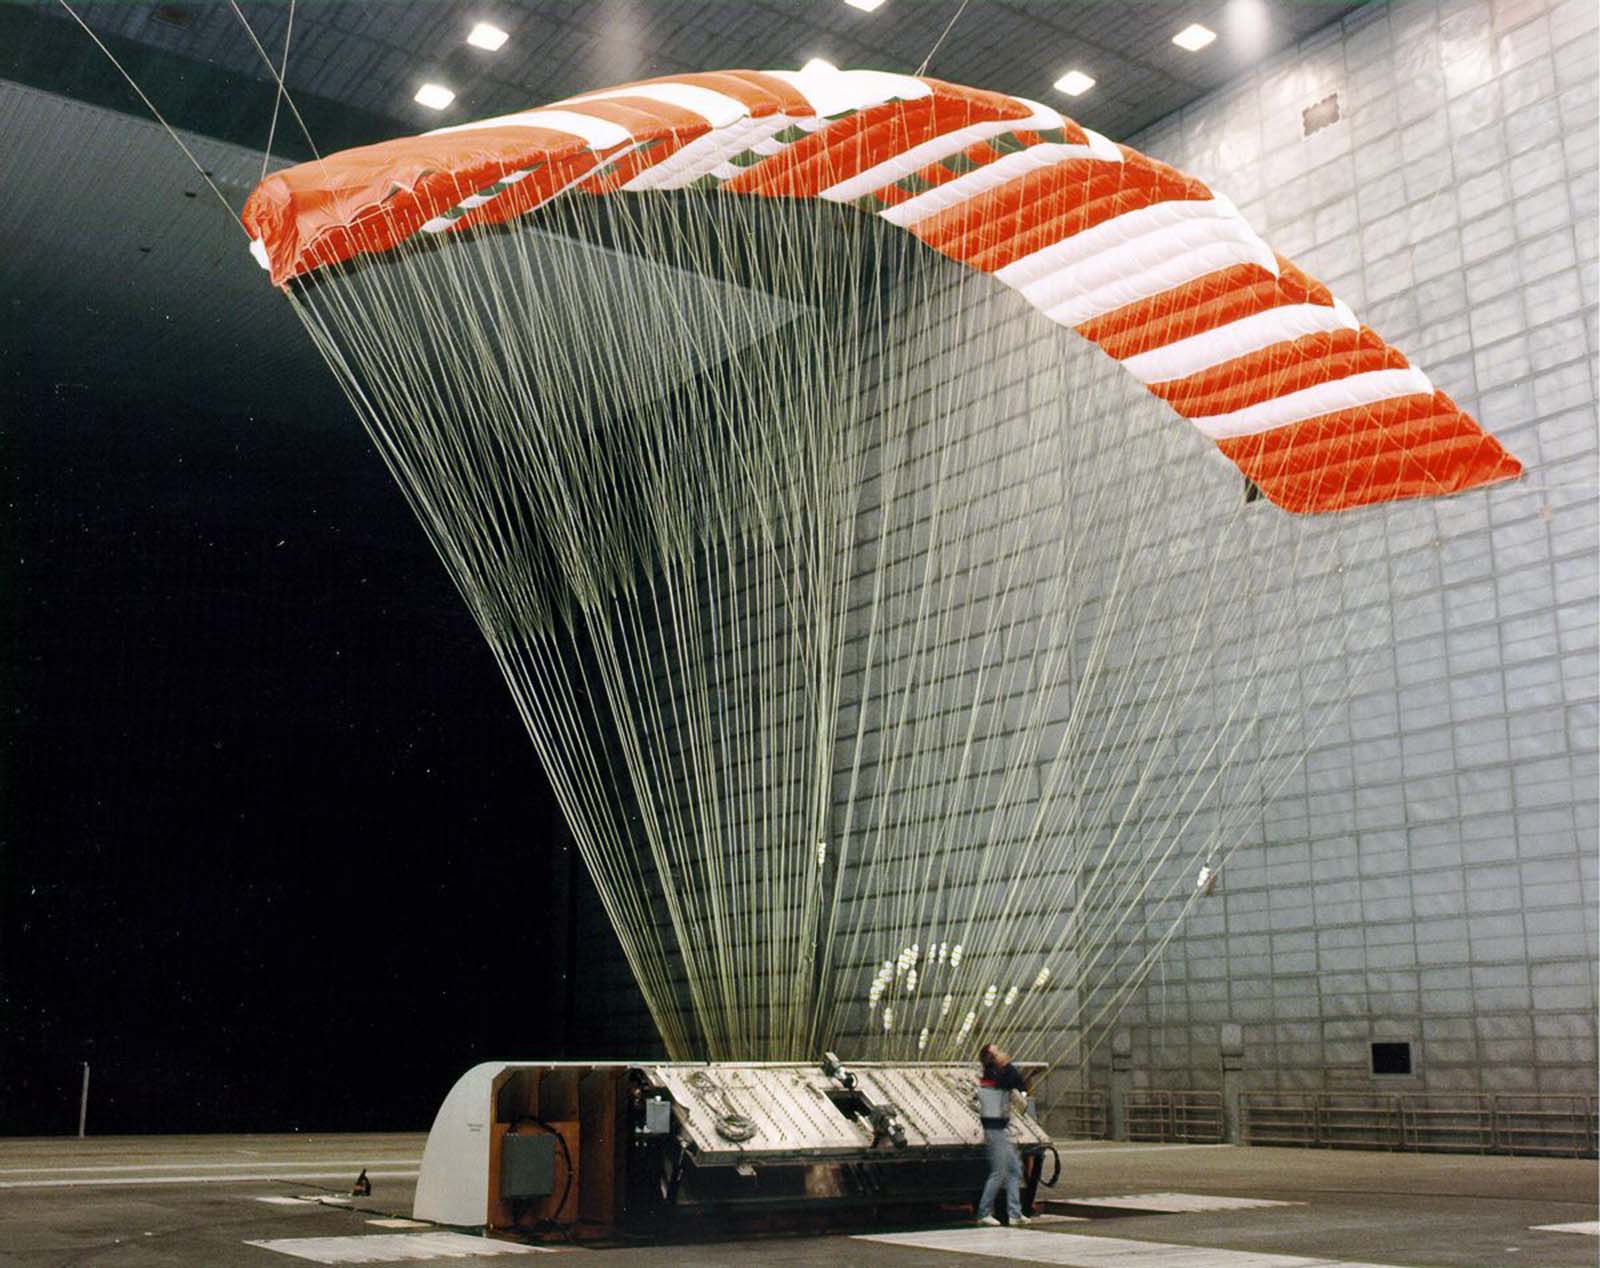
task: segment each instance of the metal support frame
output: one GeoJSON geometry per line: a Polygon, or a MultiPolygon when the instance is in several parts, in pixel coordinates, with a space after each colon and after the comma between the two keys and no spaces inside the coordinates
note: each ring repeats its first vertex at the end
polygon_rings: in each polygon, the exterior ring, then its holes
{"type": "Polygon", "coordinates": [[[1585,1157],[1598,1157],[1596,1097],[1552,1094],[1456,1093],[1251,1092],[1240,1096],[1244,1141],[1251,1144],[1314,1147],[1585,1157]]]}

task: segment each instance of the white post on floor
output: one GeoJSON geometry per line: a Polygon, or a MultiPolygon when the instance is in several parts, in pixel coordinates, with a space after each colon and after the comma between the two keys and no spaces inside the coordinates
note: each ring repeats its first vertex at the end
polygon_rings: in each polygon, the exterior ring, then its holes
{"type": "Polygon", "coordinates": [[[86,1121],[90,1074],[89,1063],[85,1062],[82,1065],[82,1081],[78,1130],[78,1137],[82,1140],[86,1135],[86,1121]]]}

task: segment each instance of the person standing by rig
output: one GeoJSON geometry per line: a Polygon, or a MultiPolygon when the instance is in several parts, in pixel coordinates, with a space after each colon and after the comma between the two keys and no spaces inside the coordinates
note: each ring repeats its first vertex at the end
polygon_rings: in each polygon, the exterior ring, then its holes
{"type": "Polygon", "coordinates": [[[1008,1133],[1012,1095],[1027,1090],[1026,1082],[1012,1064],[1010,1056],[993,1043],[984,1045],[979,1054],[982,1070],[977,1095],[989,1165],[989,1172],[977,1208],[977,1224],[996,1227],[1000,1222],[992,1212],[1002,1182],[1005,1188],[1009,1225],[1016,1227],[1030,1222],[1021,1209],[1020,1192],[1022,1165],[1019,1152],[1008,1133]]]}

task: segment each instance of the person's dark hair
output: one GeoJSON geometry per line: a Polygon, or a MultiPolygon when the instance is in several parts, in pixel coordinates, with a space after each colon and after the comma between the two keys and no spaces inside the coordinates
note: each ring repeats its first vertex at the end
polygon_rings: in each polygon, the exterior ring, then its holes
{"type": "Polygon", "coordinates": [[[979,1057],[980,1063],[986,1068],[992,1068],[993,1064],[993,1055],[994,1045],[991,1043],[986,1043],[980,1050],[979,1057]]]}

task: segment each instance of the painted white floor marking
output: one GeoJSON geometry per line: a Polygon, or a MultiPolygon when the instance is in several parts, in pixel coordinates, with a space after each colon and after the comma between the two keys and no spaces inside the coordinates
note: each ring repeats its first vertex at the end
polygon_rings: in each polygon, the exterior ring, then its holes
{"type": "MultiPolygon", "coordinates": [[[[250,1173],[137,1177],[116,1177],[48,1180],[0,1181],[0,1189],[29,1189],[48,1188],[240,1183],[249,1182],[335,1179],[347,1182],[352,1178],[347,1170],[332,1172],[297,1171],[285,1174],[250,1173]]],[[[395,1171],[368,1170],[369,1179],[415,1179],[420,1176],[417,1170],[395,1171]]]]}
{"type": "Polygon", "coordinates": [[[1600,1221],[1561,1223],[1530,1227],[1535,1231],[1554,1231],[1585,1234],[1600,1236],[1600,1221]]]}
{"type": "Polygon", "coordinates": [[[1058,1265],[1064,1268],[1396,1268],[1391,1265],[1236,1250],[1019,1229],[970,1228],[927,1232],[857,1236],[858,1240],[1029,1263],[1058,1265]]]}
{"type": "Polygon", "coordinates": [[[1044,1213],[1031,1216],[1031,1225],[1047,1225],[1061,1223],[1079,1223],[1088,1222],[1088,1217],[1075,1216],[1053,1213],[1044,1213]]]}
{"type": "Polygon", "coordinates": [[[250,1168],[255,1170],[346,1167],[358,1169],[375,1166],[420,1166],[420,1157],[403,1158],[357,1159],[308,1159],[297,1162],[274,1162],[254,1160],[231,1162],[203,1162],[85,1165],[66,1167],[17,1168],[0,1168],[0,1175],[22,1175],[43,1176],[61,1174],[87,1174],[179,1170],[191,1172],[210,1170],[231,1170],[250,1168]]]}
{"type": "Polygon", "coordinates": [[[1078,1147],[1079,1143],[1071,1140],[1054,1141],[1056,1148],[1064,1153],[1069,1149],[1074,1157],[1089,1155],[1118,1155],[1148,1152],[1168,1152],[1192,1150],[1216,1150],[1237,1148],[1227,1144],[1162,1144],[1129,1146],[1113,1148],[1099,1147],[1078,1147]]]}
{"type": "Polygon", "coordinates": [[[1099,1197],[1074,1197],[1063,1200],[1082,1205],[1167,1213],[1215,1211],[1305,1205],[1304,1201],[1298,1202],[1167,1192],[1099,1197]]]}
{"type": "Polygon", "coordinates": [[[374,1264],[423,1261],[433,1259],[463,1259],[546,1253],[548,1249],[443,1231],[419,1234],[391,1234],[312,1238],[293,1238],[245,1241],[250,1245],[322,1264],[374,1264]]]}
{"type": "Polygon", "coordinates": [[[364,1221],[369,1225],[388,1228],[423,1228],[428,1227],[427,1222],[400,1218],[371,1218],[364,1221]]]}
{"type": "Polygon", "coordinates": [[[312,1198],[285,1196],[258,1196],[252,1199],[260,1203],[286,1205],[311,1205],[316,1204],[316,1200],[312,1198]]]}

